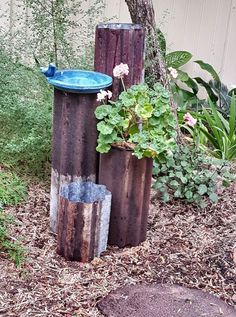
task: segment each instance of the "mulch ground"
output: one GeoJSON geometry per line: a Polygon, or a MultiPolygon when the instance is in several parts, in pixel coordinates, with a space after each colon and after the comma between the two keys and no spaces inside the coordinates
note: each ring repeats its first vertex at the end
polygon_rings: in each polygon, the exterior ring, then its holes
{"type": "Polygon", "coordinates": [[[190,205],[186,205],[179,201],[165,204],[157,200],[152,201],[149,219],[147,240],[138,247],[121,249],[112,246],[99,258],[94,259],[91,263],[83,264],[75,262],[67,262],[56,253],[56,239],[49,229],[49,199],[48,188],[43,184],[34,184],[29,189],[28,201],[6,211],[16,217],[18,225],[10,225],[11,237],[20,238],[27,251],[24,265],[18,270],[11,261],[5,258],[0,258],[0,316],[30,317],[42,317],[102,316],[96,307],[97,302],[113,290],[121,286],[142,283],[166,283],[183,285],[204,290],[221,298],[231,305],[236,305],[236,250],[234,254],[236,239],[236,188],[234,184],[224,192],[218,204],[209,206],[202,210],[190,205]]]}

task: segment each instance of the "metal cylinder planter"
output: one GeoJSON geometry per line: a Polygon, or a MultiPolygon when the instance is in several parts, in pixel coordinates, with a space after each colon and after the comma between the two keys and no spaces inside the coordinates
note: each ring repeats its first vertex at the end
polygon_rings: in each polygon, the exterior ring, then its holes
{"type": "Polygon", "coordinates": [[[134,156],[132,151],[125,150],[120,148],[113,147],[109,153],[101,155],[99,173],[99,183],[106,185],[107,189],[112,192],[112,203],[108,243],[111,245],[116,245],[120,247],[131,246],[136,246],[146,239],[148,213],[149,207],[153,161],[149,158],[138,159],[134,156]]]}
{"type": "Polygon", "coordinates": [[[62,187],[60,196],[58,214],[57,253],[63,256],[66,260],[86,262],[90,261],[95,257],[100,256],[101,252],[105,251],[107,246],[108,231],[109,225],[111,201],[111,193],[102,185],[97,185],[91,182],[74,182],[62,187]]]}

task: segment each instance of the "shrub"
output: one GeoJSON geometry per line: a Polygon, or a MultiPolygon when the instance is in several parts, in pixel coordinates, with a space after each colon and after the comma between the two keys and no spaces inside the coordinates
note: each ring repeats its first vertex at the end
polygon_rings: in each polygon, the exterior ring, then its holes
{"type": "Polygon", "coordinates": [[[8,224],[13,222],[13,218],[5,214],[5,213],[0,207],[0,255],[3,254],[7,254],[10,259],[14,261],[17,267],[18,267],[22,264],[24,256],[24,250],[23,248],[18,241],[12,241],[12,240],[9,235],[7,228],[8,224]]]}
{"type": "Polygon", "coordinates": [[[213,202],[218,202],[218,193],[222,191],[222,187],[227,186],[233,178],[225,167],[226,163],[219,161],[213,165],[212,160],[210,164],[202,152],[195,148],[183,146],[179,146],[174,153],[161,162],[159,161],[155,161],[154,168],[154,177],[155,179],[154,188],[160,192],[162,199],[167,202],[172,198],[183,199],[190,203],[195,203],[202,207],[206,206],[206,198],[213,202]]]}
{"type": "Polygon", "coordinates": [[[18,203],[24,199],[26,195],[26,187],[23,181],[14,173],[7,172],[3,171],[0,170],[0,207],[4,205],[13,205],[18,203]]]}
{"type": "Polygon", "coordinates": [[[4,51],[0,49],[0,67],[2,72],[0,90],[0,130],[1,134],[0,143],[0,162],[17,167],[38,175],[45,173],[45,164],[50,160],[51,142],[51,103],[52,105],[51,97],[52,93],[42,75],[37,70],[26,67],[19,62],[7,57],[4,51]]]}

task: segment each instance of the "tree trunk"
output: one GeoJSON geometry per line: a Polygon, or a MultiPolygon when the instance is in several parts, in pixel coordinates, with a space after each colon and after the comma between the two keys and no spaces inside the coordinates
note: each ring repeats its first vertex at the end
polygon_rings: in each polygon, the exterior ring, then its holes
{"type": "MultiPolygon", "coordinates": [[[[145,27],[147,36],[148,36],[150,48],[151,48],[148,53],[148,56],[146,56],[146,60],[151,61],[151,65],[147,67],[146,72],[147,73],[152,76],[155,80],[159,82],[166,88],[171,92],[170,89],[166,67],[165,63],[162,56],[159,46],[158,39],[156,33],[156,29],[155,13],[152,0],[125,0],[129,10],[132,22],[136,24],[140,24],[145,27]]],[[[178,123],[177,113],[177,109],[174,101],[172,95],[170,101],[172,110],[175,116],[177,124],[176,130],[177,134],[177,140],[179,144],[181,140],[181,134],[180,129],[178,123]]]]}
{"type": "Polygon", "coordinates": [[[145,27],[147,35],[149,39],[151,49],[147,57],[148,60],[153,62],[148,70],[149,74],[151,73],[157,81],[160,81],[165,87],[168,85],[168,81],[165,63],[164,63],[159,47],[158,40],[156,34],[156,29],[155,14],[153,6],[152,0],[125,0],[128,6],[131,17],[132,23],[140,24],[145,27]]]}

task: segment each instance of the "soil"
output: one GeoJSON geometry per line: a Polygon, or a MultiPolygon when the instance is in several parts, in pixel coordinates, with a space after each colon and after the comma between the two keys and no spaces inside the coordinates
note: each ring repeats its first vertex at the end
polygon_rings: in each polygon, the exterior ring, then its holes
{"type": "Polygon", "coordinates": [[[157,200],[152,201],[149,218],[147,240],[137,247],[120,249],[116,247],[111,247],[98,258],[94,259],[91,263],[66,262],[63,258],[56,254],[56,237],[49,231],[49,187],[39,183],[30,185],[27,201],[16,206],[5,210],[16,217],[17,224],[12,224],[10,228],[11,237],[20,239],[26,250],[25,261],[21,268],[16,268],[14,264],[5,257],[0,257],[0,316],[30,317],[89,316],[103,316],[99,311],[96,306],[99,301],[112,291],[122,286],[136,285],[140,283],[147,285],[151,283],[160,283],[177,284],[191,288],[199,289],[217,296],[232,306],[236,305],[236,201],[236,185],[234,184],[223,193],[221,198],[216,205],[210,205],[204,209],[200,209],[193,205],[187,205],[180,201],[176,201],[166,204],[157,200]]]}

